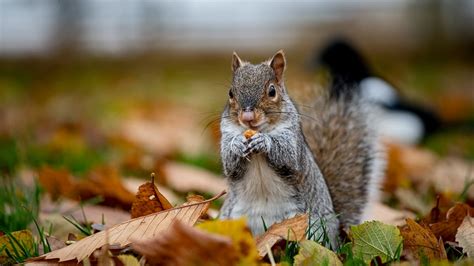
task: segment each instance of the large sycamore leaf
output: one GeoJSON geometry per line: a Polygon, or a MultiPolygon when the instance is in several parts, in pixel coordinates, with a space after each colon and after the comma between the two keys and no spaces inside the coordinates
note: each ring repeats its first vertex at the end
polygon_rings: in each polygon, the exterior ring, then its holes
{"type": "Polygon", "coordinates": [[[396,257],[397,252],[401,249],[402,241],[403,240],[397,227],[391,225],[387,225],[377,221],[372,221],[370,222],[366,222],[360,225],[355,226],[351,226],[350,234],[353,244],[352,250],[355,257],[358,257],[368,263],[373,259],[379,256],[384,263],[396,257]]]}
{"type": "Polygon", "coordinates": [[[308,225],[308,214],[303,214],[301,215],[297,215],[294,217],[272,225],[264,234],[257,238],[257,247],[259,256],[264,257],[267,253],[270,248],[279,241],[284,239],[290,241],[299,241],[303,239],[305,235],[308,225]]]}
{"type": "Polygon", "coordinates": [[[187,225],[194,225],[199,218],[208,208],[212,201],[222,196],[226,192],[222,192],[216,196],[207,200],[169,209],[164,211],[129,220],[125,222],[116,225],[105,231],[103,231],[85,238],[71,245],[61,249],[50,252],[35,259],[48,260],[59,260],[60,262],[74,260],[81,261],[92,254],[96,250],[107,244],[117,244],[123,247],[130,244],[134,240],[138,239],[143,240],[150,239],[168,229],[173,222],[177,220],[187,225]]]}
{"type": "Polygon", "coordinates": [[[313,241],[308,240],[304,240],[299,243],[300,249],[298,254],[294,258],[294,265],[297,266],[324,265],[341,266],[343,265],[336,254],[332,251],[321,245],[313,241]]]}
{"type": "Polygon", "coordinates": [[[411,219],[406,219],[406,226],[401,227],[401,233],[403,237],[403,244],[406,251],[412,254],[415,258],[419,259],[423,257],[426,257],[431,260],[437,260],[446,259],[446,252],[443,243],[437,240],[437,239],[431,230],[428,228],[420,225],[411,219]]]}
{"type": "Polygon", "coordinates": [[[474,218],[469,216],[466,216],[463,221],[461,225],[459,227],[456,236],[456,240],[463,249],[465,253],[467,253],[468,257],[473,258],[474,258],[474,218]]]}

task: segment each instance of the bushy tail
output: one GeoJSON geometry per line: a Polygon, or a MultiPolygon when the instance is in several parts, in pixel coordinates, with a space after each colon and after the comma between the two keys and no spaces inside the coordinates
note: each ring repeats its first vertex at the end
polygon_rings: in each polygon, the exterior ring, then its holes
{"type": "Polygon", "coordinates": [[[353,86],[345,87],[332,88],[326,96],[317,98],[310,115],[316,120],[303,120],[303,126],[306,140],[325,179],[331,194],[335,211],[339,216],[339,220],[344,227],[360,223],[367,214],[370,203],[378,196],[378,181],[383,174],[385,164],[383,155],[375,129],[370,126],[370,104],[365,102],[359,97],[358,88],[353,86]]]}

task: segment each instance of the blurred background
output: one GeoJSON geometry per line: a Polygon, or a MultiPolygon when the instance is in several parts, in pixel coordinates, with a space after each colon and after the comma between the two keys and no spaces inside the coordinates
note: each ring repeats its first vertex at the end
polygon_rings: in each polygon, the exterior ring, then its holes
{"type": "MultiPolygon", "coordinates": [[[[213,194],[223,186],[220,181],[186,187],[186,176],[197,176],[196,172],[219,179],[221,171],[218,150],[220,113],[227,100],[227,91],[231,80],[230,62],[232,51],[237,51],[242,59],[258,62],[269,58],[279,49],[285,49],[288,65],[286,74],[287,86],[298,103],[302,103],[313,86],[326,86],[327,71],[310,68],[312,58],[334,38],[346,38],[357,48],[375,72],[397,88],[404,98],[435,111],[446,127],[425,138],[414,148],[424,167],[413,172],[404,164],[407,157],[398,147],[390,154],[392,162],[389,174],[394,181],[384,188],[394,195],[397,186],[409,187],[414,184],[406,181],[406,175],[431,175],[433,166],[446,158],[454,158],[461,166],[453,170],[450,163],[440,175],[455,172],[464,177],[469,176],[474,153],[474,0],[402,0],[262,1],[203,1],[181,0],[172,1],[130,0],[0,0],[0,170],[3,177],[39,177],[43,187],[50,192],[68,194],[47,181],[60,171],[60,177],[69,175],[81,180],[99,172],[107,178],[111,176],[147,178],[151,172],[158,172],[159,183],[169,189],[168,196],[191,191],[213,194]],[[217,182],[219,188],[207,189],[217,182]],[[105,166],[109,171],[98,171],[105,166]]],[[[407,209],[421,213],[430,207],[436,191],[427,188],[424,192],[432,194],[407,209]]],[[[386,201],[395,206],[394,196],[389,196],[386,201]]]]}

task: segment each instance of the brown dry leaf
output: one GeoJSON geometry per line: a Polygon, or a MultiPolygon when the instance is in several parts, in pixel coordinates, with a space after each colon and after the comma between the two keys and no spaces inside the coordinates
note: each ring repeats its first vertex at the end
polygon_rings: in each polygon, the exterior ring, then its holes
{"type": "Polygon", "coordinates": [[[107,239],[109,239],[109,243],[119,245],[122,247],[130,244],[132,239],[138,239],[145,240],[153,237],[168,229],[172,222],[178,220],[188,225],[193,225],[203,213],[203,211],[209,207],[210,202],[222,196],[226,192],[223,192],[208,200],[201,202],[169,209],[161,212],[129,220],[114,226],[107,230],[95,234],[85,238],[69,246],[46,254],[34,259],[37,260],[50,260],[59,259],[59,261],[65,261],[76,260],[78,262],[89,256],[96,250],[107,244],[107,239]]]}
{"type": "Polygon", "coordinates": [[[75,182],[70,174],[67,170],[56,170],[46,166],[45,166],[40,169],[38,173],[39,181],[42,187],[46,189],[46,190],[51,196],[53,200],[57,200],[61,196],[72,198],[76,196],[74,188],[75,186],[75,182]]]}
{"type": "Polygon", "coordinates": [[[131,218],[134,218],[147,215],[153,213],[172,208],[171,204],[160,192],[154,183],[154,173],[152,173],[151,178],[151,182],[148,182],[140,186],[132,205],[131,212],[131,218]]]}
{"type": "Polygon", "coordinates": [[[392,143],[386,142],[387,158],[387,166],[384,180],[383,185],[384,190],[391,193],[395,192],[396,189],[400,187],[410,187],[410,181],[407,177],[407,170],[401,158],[402,154],[402,146],[392,143]]]}
{"type": "MultiPolygon", "coordinates": [[[[451,158],[441,159],[432,152],[424,149],[399,145],[398,150],[400,163],[405,171],[405,175],[410,181],[416,185],[418,191],[428,191],[431,187],[435,188],[436,192],[440,193],[453,194],[451,193],[460,194],[464,190],[466,182],[470,181],[469,179],[472,166],[471,162],[457,158],[451,158]]],[[[471,186],[466,192],[469,198],[474,198],[474,186],[471,186]]]]}
{"type": "MultiPolygon", "coordinates": [[[[179,196],[169,188],[162,185],[157,181],[159,180],[155,180],[155,185],[163,196],[168,199],[169,202],[173,205],[175,205],[181,201],[182,201],[181,196],[179,196]]],[[[132,177],[126,177],[122,179],[123,181],[124,186],[131,192],[135,193],[138,189],[143,183],[143,179],[136,178],[132,177]]]]}
{"type": "Polygon", "coordinates": [[[67,170],[57,170],[47,167],[43,167],[39,172],[39,176],[40,184],[51,194],[53,199],[57,199],[60,195],[75,200],[85,200],[100,196],[104,199],[100,204],[113,207],[119,207],[128,211],[129,210],[134,199],[134,195],[125,188],[119,175],[116,169],[109,167],[103,167],[92,170],[86,178],[76,182],[67,170]]]}
{"type": "Polygon", "coordinates": [[[459,227],[455,237],[457,239],[456,240],[463,249],[464,253],[467,253],[468,257],[473,258],[474,256],[474,218],[469,216],[466,216],[463,221],[461,225],[459,227]]]}
{"type": "Polygon", "coordinates": [[[424,256],[431,260],[436,259],[446,259],[446,252],[443,245],[442,241],[438,241],[434,234],[427,228],[420,225],[410,218],[406,220],[407,225],[400,228],[401,235],[403,236],[403,246],[407,252],[419,260],[423,255],[424,256]]]}
{"type": "Polygon", "coordinates": [[[440,236],[445,241],[455,241],[455,236],[459,227],[467,215],[472,216],[474,215],[474,209],[468,205],[463,203],[458,203],[448,211],[446,216],[446,220],[428,225],[438,239],[440,236]]]}
{"type": "Polygon", "coordinates": [[[210,172],[196,167],[180,163],[172,162],[167,162],[163,167],[163,171],[165,175],[167,183],[170,187],[180,192],[185,192],[194,191],[205,192],[213,194],[216,194],[223,190],[225,190],[227,186],[225,179],[210,172]]]}
{"type": "Polygon", "coordinates": [[[146,240],[134,241],[132,245],[133,249],[145,256],[148,264],[155,265],[236,265],[239,260],[238,252],[234,247],[230,237],[209,233],[189,226],[178,221],[173,223],[167,231],[158,237],[146,240]]]}
{"type": "Polygon", "coordinates": [[[119,175],[117,170],[111,167],[99,167],[99,168],[92,170],[87,177],[87,178],[80,181],[75,188],[81,200],[89,199],[98,196],[103,197],[103,202],[100,204],[113,207],[119,207],[125,210],[130,210],[132,203],[135,198],[133,194],[125,188],[119,175]]]}
{"type": "Polygon", "coordinates": [[[265,233],[257,238],[257,248],[260,256],[262,257],[266,255],[268,251],[266,247],[268,245],[269,248],[273,247],[273,245],[279,241],[284,239],[290,241],[298,241],[302,240],[305,236],[306,231],[308,226],[308,214],[302,214],[278,223],[273,224],[265,233]]]}

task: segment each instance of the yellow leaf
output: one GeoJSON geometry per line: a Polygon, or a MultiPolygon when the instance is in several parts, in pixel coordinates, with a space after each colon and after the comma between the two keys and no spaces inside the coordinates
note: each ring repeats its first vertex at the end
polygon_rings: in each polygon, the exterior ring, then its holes
{"type": "Polygon", "coordinates": [[[258,256],[255,241],[251,233],[247,227],[247,223],[245,219],[241,218],[236,220],[221,220],[207,221],[197,225],[197,227],[211,233],[229,237],[232,241],[232,245],[235,249],[239,255],[239,265],[257,265],[258,256]]]}
{"type": "Polygon", "coordinates": [[[210,202],[222,196],[226,192],[223,192],[218,195],[208,200],[184,206],[177,207],[160,212],[129,220],[125,222],[116,225],[105,231],[103,231],[85,238],[69,246],[43,255],[35,259],[44,260],[59,259],[60,262],[73,260],[80,261],[89,256],[96,250],[107,244],[107,238],[110,244],[117,244],[123,247],[131,243],[135,239],[139,239],[143,240],[150,239],[168,229],[168,228],[173,221],[178,220],[188,225],[193,225],[208,207],[210,202]]]}
{"type": "Polygon", "coordinates": [[[425,255],[429,260],[439,259],[446,259],[445,251],[443,244],[439,242],[431,230],[420,225],[411,219],[406,219],[407,225],[400,228],[400,232],[403,238],[403,245],[405,249],[413,254],[414,257],[418,259],[425,255]]]}
{"type": "Polygon", "coordinates": [[[148,240],[139,240],[132,243],[133,249],[145,257],[147,264],[152,265],[170,266],[173,265],[226,265],[232,266],[237,264],[239,260],[239,255],[232,241],[229,237],[209,233],[187,225],[178,221],[173,223],[167,231],[160,235],[148,240]]]}
{"type": "Polygon", "coordinates": [[[334,252],[317,243],[313,241],[308,240],[304,240],[299,243],[300,247],[299,253],[294,257],[294,266],[317,265],[325,265],[342,266],[342,263],[334,252]]]}
{"type": "Polygon", "coordinates": [[[131,255],[119,255],[117,258],[124,264],[122,265],[133,266],[140,266],[140,264],[136,257],[135,257],[131,255]]]}
{"type": "Polygon", "coordinates": [[[21,248],[14,239],[21,243],[23,247],[31,253],[33,252],[33,247],[34,243],[32,233],[28,230],[23,230],[19,231],[11,232],[11,236],[7,235],[0,236],[0,265],[6,264],[9,260],[7,253],[7,249],[11,254],[15,254],[14,250],[16,249],[20,254],[24,254],[21,248]]]}

